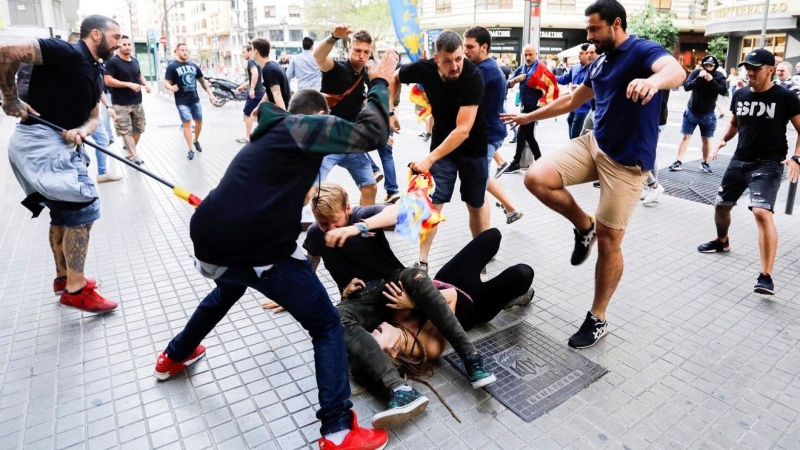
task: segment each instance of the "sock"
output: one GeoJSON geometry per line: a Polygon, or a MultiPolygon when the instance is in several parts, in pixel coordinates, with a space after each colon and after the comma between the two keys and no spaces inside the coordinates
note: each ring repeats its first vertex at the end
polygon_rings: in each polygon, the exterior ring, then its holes
{"type": "Polygon", "coordinates": [[[410,386],[406,385],[402,385],[398,387],[393,389],[393,391],[397,392],[400,391],[405,391],[409,392],[413,390],[412,389],[410,386]]]}
{"type": "Polygon", "coordinates": [[[79,289],[78,291],[74,292],[69,292],[69,291],[67,292],[71,295],[76,295],[81,293],[83,289],[84,288],[79,289]]]}
{"type": "Polygon", "coordinates": [[[324,438],[330,441],[335,445],[341,445],[345,439],[347,434],[352,430],[346,429],[340,431],[325,435],[324,438]]]}

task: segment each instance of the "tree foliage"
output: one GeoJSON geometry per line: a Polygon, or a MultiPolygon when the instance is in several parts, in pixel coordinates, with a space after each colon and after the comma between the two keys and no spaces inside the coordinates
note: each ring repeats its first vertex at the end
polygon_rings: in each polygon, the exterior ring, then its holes
{"type": "Polygon", "coordinates": [[[317,32],[321,38],[331,31],[337,23],[349,23],[354,30],[366,29],[370,33],[375,41],[387,41],[394,42],[393,28],[389,11],[387,0],[305,0],[304,9],[305,25],[307,29],[317,32]]]}
{"type": "Polygon", "coordinates": [[[628,17],[628,31],[642,38],[658,43],[668,50],[672,50],[678,42],[679,38],[679,31],[672,21],[677,20],[677,16],[673,11],[663,12],[659,12],[656,8],[648,3],[643,9],[628,17]]]}
{"type": "Polygon", "coordinates": [[[728,38],[724,36],[717,36],[709,42],[708,47],[708,54],[715,56],[722,64],[726,59],[729,42],[728,38]]]}

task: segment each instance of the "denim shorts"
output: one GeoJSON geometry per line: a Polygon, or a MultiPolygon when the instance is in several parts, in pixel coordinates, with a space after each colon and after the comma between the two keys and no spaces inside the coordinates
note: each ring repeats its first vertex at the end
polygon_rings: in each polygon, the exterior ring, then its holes
{"type": "Polygon", "coordinates": [[[460,189],[461,199],[471,207],[476,208],[483,207],[486,189],[488,184],[488,169],[489,165],[484,157],[461,157],[450,154],[435,162],[430,169],[435,183],[435,189],[431,199],[434,204],[450,203],[455,187],[456,178],[459,177],[461,184],[460,189]]]}
{"type": "Polygon", "coordinates": [[[332,169],[337,165],[347,170],[359,188],[377,184],[372,169],[372,165],[370,160],[365,153],[352,153],[348,154],[336,154],[328,155],[323,158],[320,170],[320,180],[324,181],[332,169]]]}
{"type": "MultiPolygon", "coordinates": [[[[490,167],[492,163],[494,155],[504,143],[504,138],[503,140],[499,140],[495,142],[491,142],[488,144],[487,159],[487,174],[490,167]]],[[[489,177],[487,176],[487,190],[488,188],[489,177]]]]}
{"type": "Polygon", "coordinates": [[[245,100],[245,105],[243,111],[244,116],[250,116],[253,111],[258,105],[261,101],[266,92],[255,92],[255,97],[251,99],[248,94],[245,100]]]}
{"type": "Polygon", "coordinates": [[[701,137],[708,138],[713,138],[716,127],[717,120],[714,111],[704,115],[695,115],[688,109],[684,112],[681,130],[682,135],[692,135],[696,127],[700,126],[701,137]]]}
{"type": "Polygon", "coordinates": [[[716,206],[734,206],[745,190],[750,188],[750,202],[748,206],[751,211],[754,207],[773,211],[783,175],[784,167],[781,162],[773,161],[761,161],[747,162],[736,159],[732,159],[723,176],[716,200],[716,206]]]}
{"type": "Polygon", "coordinates": [[[199,102],[188,105],[176,105],[180,116],[181,122],[184,123],[190,121],[190,120],[201,121],[203,120],[202,113],[202,109],[199,102]]]}

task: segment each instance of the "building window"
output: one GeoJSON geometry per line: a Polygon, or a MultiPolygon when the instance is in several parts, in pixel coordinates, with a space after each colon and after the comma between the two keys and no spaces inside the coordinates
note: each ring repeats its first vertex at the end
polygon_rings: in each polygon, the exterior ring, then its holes
{"type": "Polygon", "coordinates": [[[513,6],[513,0],[476,0],[476,8],[483,9],[511,9],[513,6]]]}
{"type": "Polygon", "coordinates": [[[294,17],[298,18],[301,17],[301,9],[299,6],[295,5],[290,5],[289,8],[289,17],[294,17]]]}
{"type": "Polygon", "coordinates": [[[671,10],[671,6],[672,0],[650,0],[650,5],[651,5],[656,8],[659,12],[664,12],[669,11],[671,10]]]}
{"type": "MultiPolygon", "coordinates": [[[[785,55],[786,43],[786,34],[767,34],[765,38],[765,43],[763,47],[773,53],[777,57],[783,58],[785,55]]],[[[742,41],[742,50],[739,61],[743,61],[748,53],[757,48],[761,47],[760,43],[761,41],[760,35],[746,35],[742,41]]]]}
{"type": "Polygon", "coordinates": [[[452,8],[451,7],[451,0],[436,0],[436,13],[450,13],[452,8]]]}
{"type": "Polygon", "coordinates": [[[264,17],[267,18],[272,18],[276,17],[276,15],[275,6],[265,6],[264,9],[264,17]]]}
{"type": "Polygon", "coordinates": [[[284,33],[282,29],[277,29],[279,30],[269,30],[269,41],[272,42],[276,42],[283,41],[284,39],[284,33]]]}
{"type": "Polygon", "coordinates": [[[303,37],[303,31],[301,30],[289,30],[290,36],[289,40],[292,41],[302,41],[303,37]]]}
{"type": "Polygon", "coordinates": [[[575,0],[547,0],[547,6],[549,10],[554,10],[575,11],[575,0]]]}

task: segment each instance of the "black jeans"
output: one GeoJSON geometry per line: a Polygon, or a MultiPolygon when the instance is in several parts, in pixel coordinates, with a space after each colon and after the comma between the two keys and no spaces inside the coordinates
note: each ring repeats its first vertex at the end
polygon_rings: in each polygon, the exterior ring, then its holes
{"type": "MultiPolygon", "coordinates": [[[[370,380],[377,380],[387,389],[393,389],[405,384],[389,356],[385,354],[370,333],[382,322],[391,322],[394,310],[385,307],[387,302],[381,290],[372,295],[343,300],[337,307],[345,330],[345,342],[351,366],[360,371],[370,380]]],[[[476,352],[474,345],[470,342],[463,328],[450,309],[440,291],[435,288],[425,272],[414,268],[408,268],[397,272],[390,281],[401,282],[410,297],[414,299],[417,311],[423,319],[429,319],[462,359],[476,352]]]]}
{"type": "Polygon", "coordinates": [[[525,264],[517,264],[506,269],[497,276],[485,282],[480,279],[480,272],[498,252],[502,235],[498,229],[492,228],[481,233],[449,261],[436,275],[434,279],[456,286],[472,298],[472,303],[467,299],[457,301],[456,317],[466,331],[475,326],[492,320],[508,302],[526,293],[532,283],[534,276],[533,268],[525,264]]]}
{"type": "MultiPolygon", "coordinates": [[[[542,157],[539,146],[535,138],[535,130],[536,122],[531,122],[531,123],[519,126],[518,130],[516,147],[516,151],[513,159],[513,163],[519,165],[525,146],[526,141],[530,148],[535,161],[542,157]]],[[[526,113],[536,110],[539,107],[531,107],[523,104],[521,112],[526,113]]]]}

